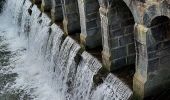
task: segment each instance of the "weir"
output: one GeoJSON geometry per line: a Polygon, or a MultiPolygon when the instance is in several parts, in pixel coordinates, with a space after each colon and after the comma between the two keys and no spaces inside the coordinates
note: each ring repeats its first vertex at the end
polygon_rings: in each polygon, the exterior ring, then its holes
{"type": "MultiPolygon", "coordinates": [[[[98,88],[101,88],[93,81],[94,77],[102,67],[102,64],[95,58],[90,54],[82,49],[80,45],[74,40],[70,36],[66,36],[62,30],[54,23],[52,25],[52,20],[44,13],[41,12],[37,6],[32,4],[30,0],[18,0],[13,2],[7,1],[5,10],[2,14],[2,18],[6,17],[11,14],[12,17],[9,16],[7,24],[13,24],[17,26],[16,33],[11,34],[7,30],[7,34],[0,34],[6,37],[8,44],[8,49],[18,53],[9,59],[14,59],[14,62],[10,62],[9,66],[14,65],[11,69],[12,73],[17,73],[16,79],[13,84],[9,86],[7,91],[11,90],[17,92],[17,90],[22,90],[24,94],[18,97],[18,99],[22,99],[27,98],[29,100],[33,99],[40,100],[48,100],[46,99],[55,100],[95,100],[92,97],[93,91],[98,92],[98,88]],[[9,35],[13,37],[13,38],[8,37],[9,35]],[[16,46],[18,42],[20,45],[16,46]],[[26,93],[28,96],[26,97],[26,93]]],[[[122,98],[127,99],[132,96],[132,91],[127,86],[122,83],[123,82],[114,76],[115,75],[110,74],[107,78],[103,77],[104,83],[100,83],[100,85],[108,85],[103,89],[99,91],[112,90],[116,92],[112,95],[119,95],[119,89],[121,90],[123,89],[127,94],[127,96],[121,95],[111,98],[114,99],[122,98]],[[106,83],[110,81],[115,81],[115,84],[108,84],[106,83]],[[118,85],[117,87],[116,82],[118,85]]],[[[102,93],[103,97],[98,99],[109,98],[102,93]]],[[[5,92],[2,88],[1,92],[5,92]]]]}
{"type": "MultiPolygon", "coordinates": [[[[19,0],[13,1],[7,0],[4,2],[0,2],[3,11],[0,16],[0,20],[2,20],[2,24],[0,27],[0,37],[3,37],[2,43],[6,46],[0,46],[6,50],[0,49],[2,53],[8,51],[10,52],[11,56],[7,60],[8,64],[4,65],[2,63],[2,68],[6,67],[6,69],[0,70],[0,75],[3,76],[9,75],[12,80],[2,85],[0,83],[0,97],[10,99],[10,94],[11,95],[18,99],[39,100],[121,100],[154,100],[156,99],[161,100],[168,97],[170,83],[169,78],[170,74],[169,65],[169,41],[170,15],[169,2],[166,0],[161,1],[139,0],[72,0],[19,0]]],[[[2,57],[2,61],[4,61],[5,57],[2,57]]]]}

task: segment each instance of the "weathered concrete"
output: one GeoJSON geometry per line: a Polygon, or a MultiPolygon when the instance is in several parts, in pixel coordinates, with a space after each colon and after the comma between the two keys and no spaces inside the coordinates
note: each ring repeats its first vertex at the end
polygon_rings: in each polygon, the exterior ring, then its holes
{"type": "Polygon", "coordinates": [[[80,30],[80,20],[78,6],[77,0],[62,0],[63,18],[64,16],[63,24],[65,33],[68,34],[70,34],[80,32],[81,28],[80,30]]]}
{"type": "Polygon", "coordinates": [[[81,31],[80,37],[81,43],[88,47],[89,48],[93,48],[101,45],[102,43],[101,39],[100,24],[99,8],[99,4],[97,0],[87,0],[81,1],[83,0],[78,0],[79,10],[80,15],[81,31]]]}

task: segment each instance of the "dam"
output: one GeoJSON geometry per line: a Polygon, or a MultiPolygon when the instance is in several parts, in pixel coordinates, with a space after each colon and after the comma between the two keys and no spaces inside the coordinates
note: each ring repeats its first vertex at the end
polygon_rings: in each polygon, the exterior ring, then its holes
{"type": "Polygon", "coordinates": [[[170,12],[170,0],[0,0],[0,17],[1,21],[0,28],[0,100],[170,100],[170,62],[170,12]]]}

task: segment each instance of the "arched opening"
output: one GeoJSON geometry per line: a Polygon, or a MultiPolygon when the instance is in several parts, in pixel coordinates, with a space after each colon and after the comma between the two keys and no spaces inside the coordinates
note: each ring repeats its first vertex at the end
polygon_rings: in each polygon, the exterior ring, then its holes
{"type": "Polygon", "coordinates": [[[170,23],[170,19],[168,17],[164,16],[158,16],[160,17],[156,17],[156,18],[152,20],[151,24],[150,28],[151,26],[151,32],[153,36],[153,38],[154,38],[156,43],[160,42],[164,40],[170,40],[170,32],[169,34],[170,30],[169,28],[170,23]]]}
{"type": "Polygon", "coordinates": [[[134,37],[134,25],[135,23],[134,18],[129,8],[123,0],[112,0],[112,2],[110,1],[111,3],[107,9],[109,9],[108,18],[108,25],[109,23],[108,33],[105,33],[104,31],[103,40],[103,60],[106,66],[111,66],[110,71],[111,71],[115,74],[116,74],[131,86],[132,86],[133,74],[134,76],[135,68],[135,63],[136,55],[134,37]],[[109,52],[111,53],[111,57],[110,58],[108,62],[108,56],[109,52]],[[110,64],[106,64],[109,63],[111,63],[110,64]]]}
{"type": "MultiPolygon", "coordinates": [[[[170,20],[168,17],[164,16],[159,16],[155,18],[154,18],[151,23],[150,28],[150,33],[147,43],[148,41],[148,58],[149,62],[148,63],[148,81],[152,84],[153,82],[153,85],[151,87],[151,89],[155,89],[159,90],[159,92],[159,94],[162,90],[164,91],[169,88],[170,82],[170,47],[170,20]]],[[[158,92],[158,91],[154,91],[157,92],[158,92]]]]}
{"type": "Polygon", "coordinates": [[[150,27],[151,31],[151,35],[148,41],[150,45],[149,45],[148,49],[149,57],[149,64],[150,70],[148,71],[153,72],[159,70],[160,70],[162,69],[158,67],[161,66],[165,67],[164,68],[169,66],[168,62],[170,61],[170,19],[168,17],[164,16],[159,16],[155,18],[154,18],[151,23],[150,27]]]}

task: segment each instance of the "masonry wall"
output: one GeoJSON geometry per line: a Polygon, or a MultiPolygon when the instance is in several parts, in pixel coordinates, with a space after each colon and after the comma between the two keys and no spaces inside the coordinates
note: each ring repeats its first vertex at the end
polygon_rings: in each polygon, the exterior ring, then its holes
{"type": "Polygon", "coordinates": [[[42,10],[50,12],[51,10],[51,15],[54,22],[62,22],[64,28],[64,32],[68,35],[77,33],[80,34],[80,40],[86,49],[87,47],[94,48],[97,46],[102,44],[103,50],[101,54],[103,58],[102,59],[103,65],[110,71],[114,71],[118,69],[122,70],[126,67],[130,65],[135,65],[136,70],[133,81],[133,86],[134,94],[137,98],[137,99],[141,100],[156,93],[159,93],[161,89],[165,89],[164,85],[169,85],[170,83],[169,76],[170,78],[170,71],[169,67],[170,63],[170,48],[170,40],[169,36],[170,32],[169,20],[170,16],[170,0],[54,0],[50,1],[46,0],[33,0],[36,4],[42,3],[42,10]],[[154,21],[158,17],[164,18],[154,21]],[[165,22],[164,19],[168,19],[165,22]]]}

